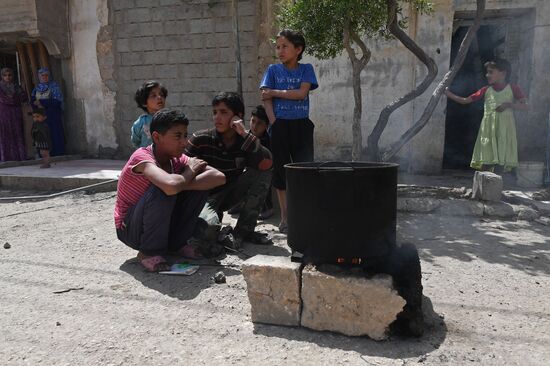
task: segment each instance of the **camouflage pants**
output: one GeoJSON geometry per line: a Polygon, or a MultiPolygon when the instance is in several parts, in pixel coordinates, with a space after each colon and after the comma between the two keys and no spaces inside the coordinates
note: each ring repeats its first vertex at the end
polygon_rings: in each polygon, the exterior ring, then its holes
{"type": "Polygon", "coordinates": [[[234,232],[235,235],[243,237],[253,232],[256,226],[258,216],[262,208],[271,185],[271,171],[261,171],[254,169],[247,168],[243,174],[235,181],[225,187],[221,191],[210,194],[204,207],[198,217],[205,221],[207,225],[202,233],[202,239],[213,240],[217,237],[218,232],[221,227],[221,220],[223,217],[223,212],[237,204],[242,202],[243,204],[234,232]]]}

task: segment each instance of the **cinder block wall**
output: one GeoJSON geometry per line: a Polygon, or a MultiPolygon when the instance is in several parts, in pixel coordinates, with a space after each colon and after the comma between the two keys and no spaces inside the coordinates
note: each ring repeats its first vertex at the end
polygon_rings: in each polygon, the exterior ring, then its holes
{"type": "MultiPolygon", "coordinates": [[[[191,119],[191,131],[211,126],[211,99],[219,91],[237,91],[235,43],[231,0],[117,0],[110,3],[113,26],[113,48],[115,60],[116,101],[115,114],[115,127],[120,154],[127,157],[133,150],[129,137],[130,125],[142,112],[135,104],[133,97],[138,86],[147,79],[156,79],[168,88],[167,106],[182,108],[191,119]]],[[[260,51],[266,42],[259,30],[263,26],[262,15],[266,13],[261,8],[266,6],[263,1],[239,0],[238,13],[243,91],[248,117],[251,107],[259,103],[258,85],[264,65],[261,61],[260,51]]]]}

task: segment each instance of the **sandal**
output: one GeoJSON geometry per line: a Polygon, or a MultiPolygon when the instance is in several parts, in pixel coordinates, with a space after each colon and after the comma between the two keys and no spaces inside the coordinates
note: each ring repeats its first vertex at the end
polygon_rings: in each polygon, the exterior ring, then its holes
{"type": "Polygon", "coordinates": [[[204,257],[200,251],[200,249],[196,246],[189,244],[185,244],[177,253],[188,259],[203,259],[204,257]]]}
{"type": "Polygon", "coordinates": [[[245,236],[245,241],[255,244],[260,245],[272,245],[273,243],[272,239],[267,235],[269,234],[258,232],[253,232],[245,236]]]}
{"type": "Polygon", "coordinates": [[[149,256],[151,257],[146,256],[140,252],[137,257],[140,262],[145,269],[149,272],[157,272],[161,271],[170,270],[170,266],[171,267],[164,257],[158,255],[156,256],[149,256]]]}

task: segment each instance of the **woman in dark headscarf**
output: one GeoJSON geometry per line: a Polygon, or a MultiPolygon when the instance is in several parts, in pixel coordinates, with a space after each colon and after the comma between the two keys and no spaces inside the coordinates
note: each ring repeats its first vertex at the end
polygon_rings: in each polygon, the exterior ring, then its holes
{"type": "Polygon", "coordinates": [[[20,86],[14,83],[14,73],[12,69],[8,68],[4,68],[0,70],[1,79],[0,82],[0,161],[17,161],[26,159],[26,151],[24,141],[22,104],[28,101],[26,94],[20,86]]]}
{"type": "Polygon", "coordinates": [[[50,156],[63,155],[65,152],[65,139],[62,119],[63,115],[63,97],[60,86],[54,81],[49,80],[50,75],[48,68],[40,68],[38,71],[39,84],[33,89],[31,97],[32,102],[35,106],[44,108],[46,111],[47,117],[46,121],[50,129],[52,144],[50,152],[50,156]]]}

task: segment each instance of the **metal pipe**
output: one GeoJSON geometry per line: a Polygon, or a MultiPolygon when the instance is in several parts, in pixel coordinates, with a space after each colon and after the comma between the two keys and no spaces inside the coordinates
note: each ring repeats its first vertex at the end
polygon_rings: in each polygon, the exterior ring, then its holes
{"type": "Polygon", "coordinates": [[[238,8],[238,0],[232,0],[233,14],[233,28],[235,43],[236,74],[237,88],[237,93],[242,96],[243,92],[242,81],[241,60],[240,43],[239,35],[238,8]]]}
{"type": "Polygon", "coordinates": [[[12,197],[0,197],[0,203],[4,202],[15,201],[38,200],[54,198],[63,195],[91,188],[116,182],[119,180],[117,178],[112,180],[106,181],[89,185],[60,192],[47,195],[28,196],[12,197]]]}

